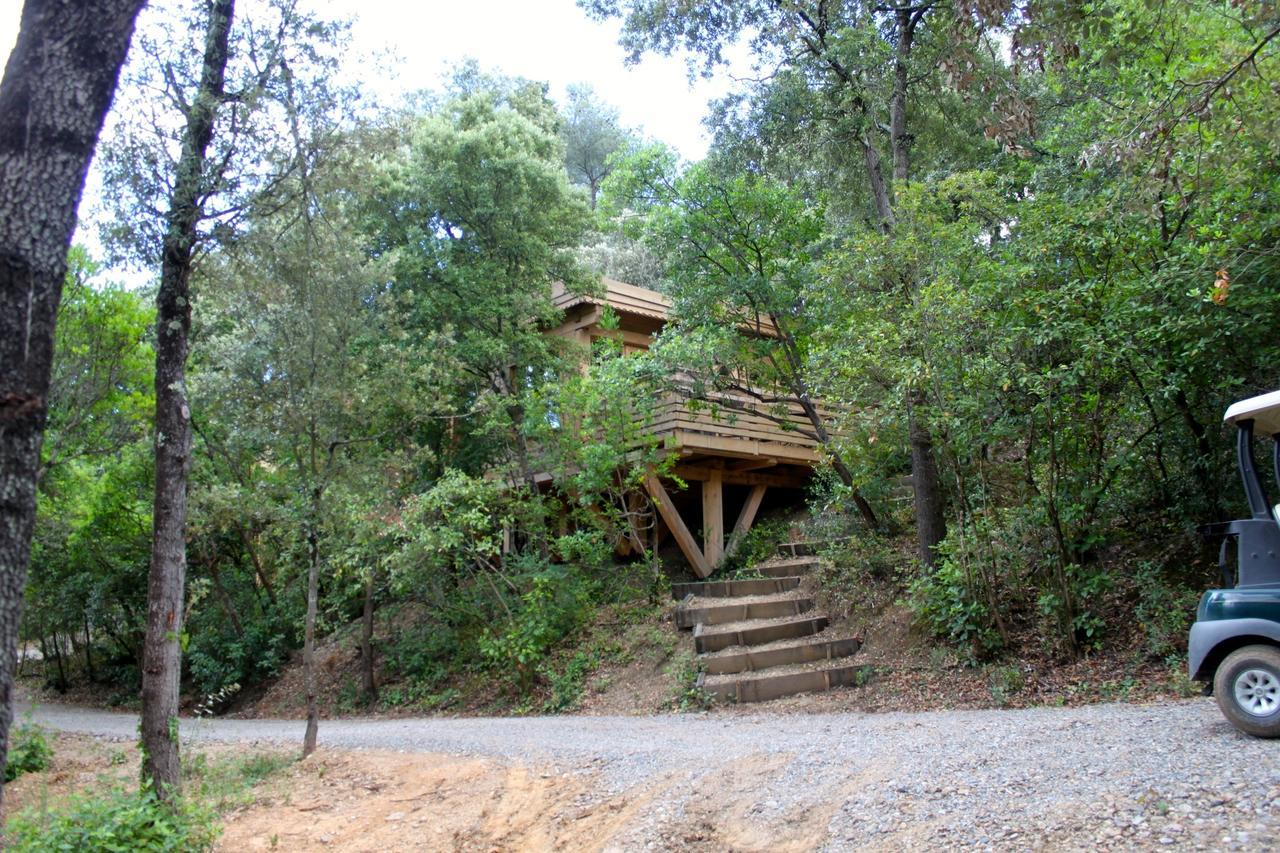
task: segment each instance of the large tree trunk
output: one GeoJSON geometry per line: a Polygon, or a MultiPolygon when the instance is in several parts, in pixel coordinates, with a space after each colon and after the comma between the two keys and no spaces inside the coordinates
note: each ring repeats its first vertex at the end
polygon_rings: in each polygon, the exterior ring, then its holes
{"type": "MultiPolygon", "coordinates": [[[[932,436],[919,411],[927,405],[924,395],[917,392],[910,392],[906,401],[917,526],[919,555],[924,566],[932,567],[936,559],[936,547],[946,536],[946,502],[940,479],[932,436]]],[[[907,93],[909,82],[909,62],[917,25],[928,10],[930,4],[912,5],[904,3],[894,11],[896,33],[893,86],[890,99],[890,126],[889,131],[895,189],[909,180],[911,139],[907,129],[907,93]]]]}
{"type": "Polygon", "coordinates": [[[944,540],[946,535],[945,500],[936,463],[936,456],[929,430],[921,421],[917,410],[921,402],[921,395],[913,393],[908,398],[908,427],[912,466],[912,480],[915,499],[919,553],[922,564],[927,567],[933,567],[936,559],[936,546],[944,540]]]}
{"type": "Polygon", "coordinates": [[[309,521],[307,533],[309,560],[307,588],[307,606],[305,620],[304,653],[304,682],[307,716],[302,755],[306,757],[314,752],[317,744],[318,725],[317,693],[315,667],[315,628],[318,606],[318,583],[320,559],[319,549],[318,516],[319,491],[313,494],[312,516],[309,521]]]}
{"type": "Polygon", "coordinates": [[[20,32],[0,84],[0,804],[17,663],[19,628],[35,513],[36,481],[46,417],[55,325],[69,247],[86,172],[144,0],[32,0],[23,7],[20,32]]]}
{"type": "Polygon", "coordinates": [[[371,568],[365,582],[361,641],[362,671],[362,691],[365,702],[371,704],[376,701],[377,693],[375,680],[373,643],[374,623],[374,601],[375,579],[374,572],[371,568]]]}
{"type": "Polygon", "coordinates": [[[180,769],[177,738],[183,606],[186,566],[187,487],[191,445],[190,413],[185,393],[185,372],[191,316],[189,285],[205,187],[204,174],[208,147],[212,139],[218,107],[222,101],[234,0],[216,0],[210,5],[202,71],[198,90],[188,109],[164,236],[160,287],[157,298],[155,457],[155,485],[152,552],[148,596],[148,613],[142,679],[142,774],[162,799],[176,795],[180,788],[180,769]]]}

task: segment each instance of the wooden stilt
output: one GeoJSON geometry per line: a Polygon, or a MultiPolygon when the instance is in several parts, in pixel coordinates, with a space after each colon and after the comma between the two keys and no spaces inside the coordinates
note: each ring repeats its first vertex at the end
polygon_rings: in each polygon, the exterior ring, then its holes
{"type": "Polygon", "coordinates": [[[707,561],[713,568],[719,566],[724,556],[724,534],[723,483],[722,472],[718,469],[713,469],[709,477],[702,484],[703,534],[703,552],[707,561]]]}
{"type": "Polygon", "coordinates": [[[646,478],[646,487],[662,518],[674,536],[681,551],[699,578],[705,578],[711,573],[712,569],[693,536],[688,529],[667,492],[656,476],[649,474],[646,478]]]}
{"type": "Polygon", "coordinates": [[[746,534],[751,528],[767,488],[765,485],[756,485],[752,489],[740,512],[727,545],[725,554],[726,558],[732,556],[741,544],[746,534]]]}

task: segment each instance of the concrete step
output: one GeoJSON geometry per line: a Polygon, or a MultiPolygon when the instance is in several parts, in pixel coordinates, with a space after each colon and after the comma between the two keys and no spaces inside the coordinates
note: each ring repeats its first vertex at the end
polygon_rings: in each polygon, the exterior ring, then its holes
{"type": "Polygon", "coordinates": [[[861,644],[857,637],[840,639],[785,641],[744,649],[731,649],[700,657],[699,661],[707,675],[721,675],[764,670],[768,668],[849,657],[857,652],[861,644]]]}
{"type": "Polygon", "coordinates": [[[678,600],[690,595],[697,597],[731,597],[749,595],[759,595],[785,592],[795,589],[800,583],[801,577],[794,575],[754,579],[683,583],[672,584],[672,597],[678,600]]]}
{"type": "Polygon", "coordinates": [[[702,654],[719,651],[734,646],[754,646],[786,639],[792,639],[814,635],[825,629],[828,623],[827,616],[797,618],[793,617],[767,620],[753,620],[714,626],[699,624],[694,629],[695,652],[702,654]]]}
{"type": "Polygon", "coordinates": [[[798,597],[788,593],[783,594],[747,596],[736,599],[691,599],[689,603],[677,609],[676,622],[678,628],[691,628],[698,624],[715,625],[761,619],[772,619],[789,616],[797,616],[814,608],[814,600],[810,597],[798,597]]]}
{"type": "Polygon", "coordinates": [[[863,667],[859,665],[848,664],[840,666],[820,668],[803,665],[771,669],[761,674],[749,676],[733,675],[701,675],[697,686],[720,701],[750,702],[765,701],[795,694],[828,690],[835,687],[859,684],[859,672],[863,667]]]}
{"type": "Polygon", "coordinates": [[[803,575],[819,564],[818,558],[809,556],[781,559],[775,559],[763,564],[757,565],[751,568],[767,578],[778,578],[795,575],[803,575]]]}

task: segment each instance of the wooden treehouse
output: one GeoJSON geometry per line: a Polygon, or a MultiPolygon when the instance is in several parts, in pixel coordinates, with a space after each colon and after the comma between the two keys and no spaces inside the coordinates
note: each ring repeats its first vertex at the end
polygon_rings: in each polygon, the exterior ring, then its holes
{"type": "MultiPolygon", "coordinates": [[[[751,528],[769,490],[797,490],[804,487],[820,457],[814,439],[754,410],[754,400],[717,393],[701,397],[704,406],[690,409],[691,392],[667,392],[658,405],[653,429],[665,448],[678,455],[673,473],[692,487],[687,492],[672,489],[673,481],[650,476],[645,485],[657,511],[655,546],[671,535],[696,575],[706,577],[734,551],[751,528]],[[701,543],[694,532],[701,529],[701,543]]],[[[671,300],[656,291],[604,278],[601,293],[588,296],[573,294],[556,284],[554,294],[555,306],[563,312],[561,323],[548,331],[588,346],[600,338],[620,339],[625,354],[647,350],[655,334],[667,323],[671,300]],[[611,309],[618,321],[616,330],[602,325],[606,309],[611,309]]],[[[798,429],[813,429],[798,405],[789,409],[788,418],[798,429]]]]}

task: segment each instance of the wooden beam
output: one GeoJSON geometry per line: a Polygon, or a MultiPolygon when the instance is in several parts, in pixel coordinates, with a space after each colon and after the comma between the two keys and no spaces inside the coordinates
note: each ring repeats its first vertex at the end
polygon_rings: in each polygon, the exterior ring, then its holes
{"type": "Polygon", "coordinates": [[[767,488],[765,485],[756,485],[752,489],[740,512],[725,550],[725,558],[731,557],[741,544],[746,534],[751,528],[767,488]]]}
{"type": "Polygon", "coordinates": [[[703,535],[703,552],[708,563],[714,567],[718,567],[724,556],[723,470],[716,467],[708,479],[702,483],[703,535]]]}
{"type": "Polygon", "coordinates": [[[761,458],[754,460],[748,460],[740,463],[733,466],[731,470],[735,472],[744,472],[777,466],[778,462],[777,458],[761,458]]]}
{"type": "Polygon", "coordinates": [[[712,568],[699,548],[695,539],[688,529],[667,492],[656,476],[651,473],[645,479],[646,487],[661,516],[674,536],[681,551],[699,578],[704,578],[711,574],[712,568]]]}
{"type": "Polygon", "coordinates": [[[714,475],[719,475],[723,484],[731,485],[754,486],[760,485],[784,488],[796,488],[802,486],[807,479],[806,475],[798,472],[790,475],[769,473],[743,472],[716,469],[699,465],[677,465],[671,473],[683,480],[699,482],[708,480],[714,475]]]}
{"type": "MultiPolygon", "coordinates": [[[[730,457],[754,459],[766,456],[776,458],[780,461],[796,461],[813,464],[819,461],[819,454],[811,447],[784,443],[787,435],[779,429],[777,440],[742,439],[709,434],[688,429],[674,429],[667,438],[667,445],[674,448],[686,447],[696,451],[730,457]]],[[[730,433],[731,428],[725,428],[730,433]]]]}

